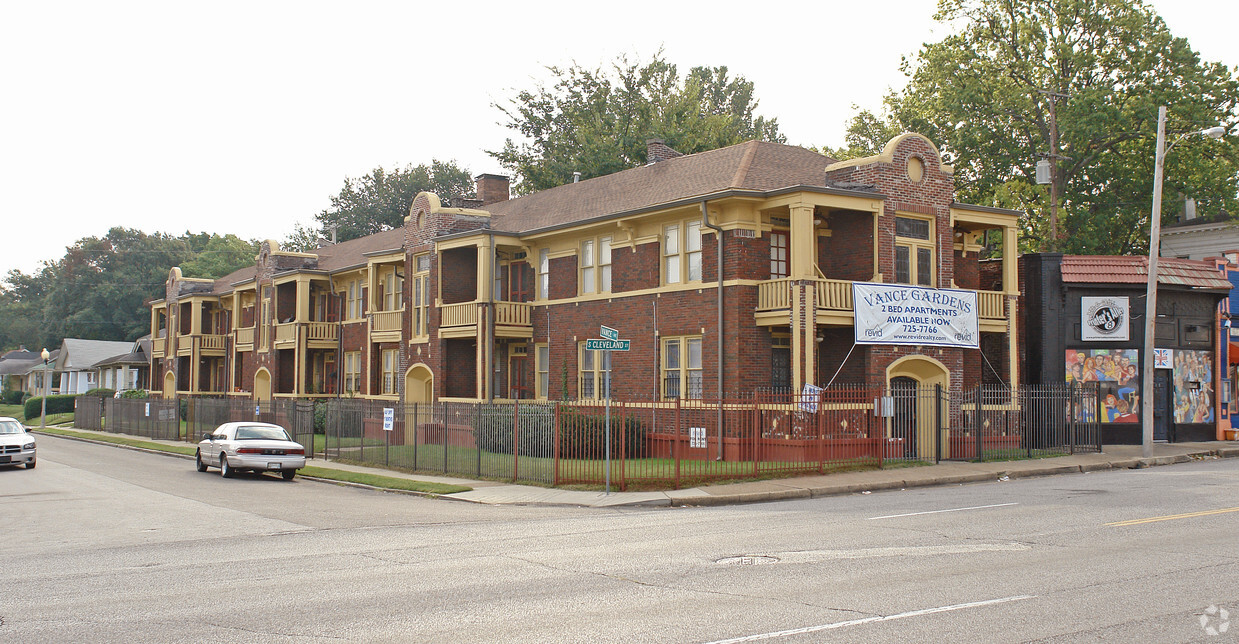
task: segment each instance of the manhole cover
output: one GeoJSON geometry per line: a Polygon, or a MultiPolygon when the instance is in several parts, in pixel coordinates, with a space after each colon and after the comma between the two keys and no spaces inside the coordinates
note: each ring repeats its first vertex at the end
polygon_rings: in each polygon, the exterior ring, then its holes
{"type": "Polygon", "coordinates": [[[717,564],[732,565],[760,565],[777,563],[779,561],[778,557],[757,555],[746,555],[742,556],[725,557],[716,561],[717,564]]]}

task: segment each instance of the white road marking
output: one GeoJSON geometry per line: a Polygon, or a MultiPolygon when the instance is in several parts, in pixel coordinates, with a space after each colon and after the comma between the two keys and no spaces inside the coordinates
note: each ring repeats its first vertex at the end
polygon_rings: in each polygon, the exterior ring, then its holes
{"type": "Polygon", "coordinates": [[[957,508],[929,511],[871,517],[867,520],[884,519],[942,513],[991,508],[1019,505],[1014,503],[1007,503],[957,508]]]}
{"type": "Polygon", "coordinates": [[[711,642],[707,644],[729,644],[770,639],[837,629],[857,625],[880,622],[977,607],[1000,604],[1034,598],[1031,594],[1007,597],[911,611],[892,615],[872,617],[794,629],[779,631],[711,642]]]}

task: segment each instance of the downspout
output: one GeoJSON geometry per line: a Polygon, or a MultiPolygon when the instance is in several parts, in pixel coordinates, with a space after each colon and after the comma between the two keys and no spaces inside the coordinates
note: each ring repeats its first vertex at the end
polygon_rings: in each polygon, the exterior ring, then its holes
{"type": "Polygon", "coordinates": [[[490,258],[488,274],[485,278],[488,280],[487,289],[489,300],[487,310],[487,335],[489,360],[486,366],[485,379],[487,383],[487,401],[493,403],[495,396],[495,391],[498,383],[495,374],[497,363],[497,343],[495,339],[495,278],[497,274],[497,255],[496,242],[493,232],[490,236],[490,258]]]}
{"type": "MultiPolygon", "coordinates": [[[[343,385],[343,379],[340,373],[344,366],[342,356],[342,313],[337,294],[334,288],[334,276],[329,274],[329,289],[330,293],[328,300],[333,308],[336,308],[337,326],[337,345],[335,365],[335,384],[336,398],[340,399],[343,385]]],[[[257,321],[257,309],[255,318],[257,321]]]]}
{"type": "Polygon", "coordinates": [[[724,447],[723,443],[724,425],[723,403],[724,393],[724,300],[723,255],[724,249],[722,228],[715,224],[710,223],[707,210],[707,201],[703,200],[701,204],[702,224],[715,231],[717,243],[716,259],[717,297],[717,353],[718,369],[716,378],[718,391],[717,402],[718,407],[716,424],[718,436],[717,460],[722,462],[724,455],[724,447]]]}

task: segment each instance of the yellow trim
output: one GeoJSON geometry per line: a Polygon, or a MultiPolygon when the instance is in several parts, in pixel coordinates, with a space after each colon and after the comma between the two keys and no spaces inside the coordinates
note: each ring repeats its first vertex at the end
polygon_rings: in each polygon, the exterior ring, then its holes
{"type": "Polygon", "coordinates": [[[935,144],[922,134],[907,132],[897,136],[889,141],[884,147],[882,152],[876,155],[836,162],[827,166],[824,171],[829,172],[851,167],[858,167],[878,163],[893,163],[895,149],[905,140],[911,138],[920,138],[930,146],[939,162],[939,166],[942,172],[948,174],[954,174],[953,166],[941,163],[941,153],[935,144]]]}
{"type": "MultiPolygon", "coordinates": [[[[907,285],[926,286],[918,282],[916,250],[920,248],[929,248],[933,254],[931,258],[931,271],[929,287],[938,288],[938,266],[941,259],[940,254],[942,250],[939,245],[936,217],[922,214],[896,210],[895,217],[929,222],[929,240],[899,236],[895,231],[893,245],[896,250],[899,245],[909,246],[910,250],[909,257],[909,272],[910,280],[907,285]]],[[[891,259],[897,262],[897,249],[891,259]]],[[[897,230],[897,220],[893,229],[897,230]]],[[[899,279],[896,272],[895,280],[899,279]]],[[[878,240],[875,236],[875,245],[878,240]]]]}

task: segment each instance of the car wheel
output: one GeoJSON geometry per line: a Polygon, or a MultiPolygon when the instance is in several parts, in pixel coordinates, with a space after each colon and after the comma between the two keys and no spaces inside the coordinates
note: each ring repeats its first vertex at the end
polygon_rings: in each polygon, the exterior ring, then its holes
{"type": "Polygon", "coordinates": [[[296,474],[296,469],[288,469],[282,471],[281,474],[284,480],[288,481],[293,480],[296,474]]]}
{"type": "Polygon", "coordinates": [[[198,472],[206,472],[208,468],[206,464],[202,460],[201,452],[199,450],[196,454],[196,468],[198,472]]]}
{"type": "Polygon", "coordinates": [[[235,474],[235,470],[230,466],[225,455],[221,455],[220,460],[221,475],[225,478],[233,478],[235,474]]]}
{"type": "MultiPolygon", "coordinates": [[[[27,469],[34,469],[36,466],[36,460],[34,459],[29,460],[25,465],[27,469]]],[[[285,477],[288,478],[292,478],[290,477],[285,477]]]]}

